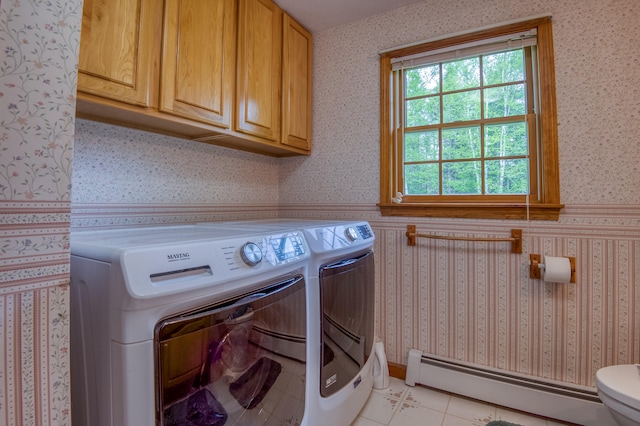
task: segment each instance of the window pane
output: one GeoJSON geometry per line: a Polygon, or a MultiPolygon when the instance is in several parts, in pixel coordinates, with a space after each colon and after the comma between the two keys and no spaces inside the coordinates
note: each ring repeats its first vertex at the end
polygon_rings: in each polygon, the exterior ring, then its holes
{"type": "Polygon", "coordinates": [[[485,113],[486,118],[496,118],[513,116],[518,115],[524,115],[526,112],[525,87],[524,83],[512,85],[490,88],[484,90],[485,113]]]}
{"type": "Polygon", "coordinates": [[[437,163],[433,164],[418,164],[406,165],[404,169],[405,187],[405,195],[439,195],[439,167],[437,163]]]}
{"type": "Polygon", "coordinates": [[[483,79],[484,85],[492,85],[524,80],[524,72],[523,49],[509,51],[483,56],[483,79]]]}
{"type": "Polygon", "coordinates": [[[435,124],[440,124],[440,97],[429,97],[427,98],[423,98],[406,101],[406,127],[411,127],[435,124]]]}
{"type": "Polygon", "coordinates": [[[528,180],[529,172],[527,159],[516,159],[494,160],[485,162],[486,179],[486,194],[526,194],[528,191],[528,180]]]}
{"type": "Polygon", "coordinates": [[[404,153],[404,161],[409,162],[421,161],[438,160],[439,158],[439,145],[438,130],[430,131],[405,134],[404,153]]]}
{"type": "Polygon", "coordinates": [[[426,67],[411,69],[405,71],[405,88],[407,98],[439,93],[440,90],[439,65],[433,65],[426,67]]]}
{"type": "Polygon", "coordinates": [[[516,122],[503,124],[489,125],[485,126],[485,157],[500,157],[528,155],[528,140],[526,122],[516,122]]]}
{"type": "Polygon", "coordinates": [[[472,91],[468,91],[446,95],[443,96],[443,123],[449,123],[459,121],[477,120],[480,119],[480,90],[474,90],[472,91]]]}
{"type": "Polygon", "coordinates": [[[447,92],[461,90],[480,86],[480,76],[479,57],[475,57],[448,62],[442,64],[443,80],[443,92],[447,92]]]}
{"type": "Polygon", "coordinates": [[[480,194],[482,185],[481,180],[481,165],[480,161],[471,161],[467,162],[443,163],[443,195],[455,195],[480,194]]]}
{"type": "Polygon", "coordinates": [[[481,157],[480,126],[468,127],[452,129],[446,129],[442,131],[442,158],[445,160],[460,159],[473,159],[481,157]]]}

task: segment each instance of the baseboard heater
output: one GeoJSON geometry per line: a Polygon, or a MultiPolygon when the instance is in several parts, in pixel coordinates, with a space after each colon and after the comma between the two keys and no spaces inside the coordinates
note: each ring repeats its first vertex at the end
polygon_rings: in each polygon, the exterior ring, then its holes
{"type": "Polygon", "coordinates": [[[424,354],[421,350],[413,349],[409,352],[407,367],[406,384],[412,386],[419,384],[513,409],[580,425],[591,426],[615,426],[616,424],[606,408],[599,399],[595,388],[586,387],[558,382],[542,380],[538,378],[436,357],[424,354]]]}

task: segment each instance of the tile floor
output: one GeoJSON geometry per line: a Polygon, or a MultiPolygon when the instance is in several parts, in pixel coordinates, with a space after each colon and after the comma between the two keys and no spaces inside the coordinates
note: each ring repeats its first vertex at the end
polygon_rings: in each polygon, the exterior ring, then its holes
{"type": "Polygon", "coordinates": [[[499,407],[462,397],[420,386],[412,387],[405,385],[404,381],[396,378],[391,378],[390,386],[383,390],[374,390],[359,415],[351,426],[378,426],[382,425],[395,426],[483,426],[493,420],[503,420],[525,426],[554,426],[565,425],[565,423],[552,421],[499,407]]]}

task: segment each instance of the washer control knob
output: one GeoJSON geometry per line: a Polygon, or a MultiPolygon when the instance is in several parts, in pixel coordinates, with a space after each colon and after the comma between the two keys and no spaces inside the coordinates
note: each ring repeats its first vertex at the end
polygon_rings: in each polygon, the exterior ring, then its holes
{"type": "Polygon", "coordinates": [[[261,262],[263,257],[262,251],[258,245],[252,242],[247,242],[242,246],[240,254],[242,259],[246,264],[250,266],[254,266],[261,262]]]}
{"type": "Polygon", "coordinates": [[[355,228],[351,227],[347,227],[344,232],[347,239],[351,242],[355,241],[358,237],[358,234],[355,228]]]}

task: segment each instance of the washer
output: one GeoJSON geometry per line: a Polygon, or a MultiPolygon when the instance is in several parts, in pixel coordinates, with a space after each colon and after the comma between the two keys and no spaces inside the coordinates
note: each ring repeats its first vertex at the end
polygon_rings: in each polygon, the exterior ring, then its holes
{"type": "Polygon", "coordinates": [[[374,305],[375,283],[373,256],[373,247],[375,236],[369,224],[364,221],[330,221],[283,219],[200,224],[206,226],[244,230],[251,229],[274,233],[303,232],[312,254],[309,260],[307,280],[307,331],[308,341],[305,415],[302,424],[310,426],[331,425],[350,425],[366,402],[373,387],[374,363],[386,364],[386,360],[375,358],[374,343],[378,340],[374,335],[374,305]]]}
{"type": "Polygon", "coordinates": [[[306,326],[307,276],[310,250],[302,231],[279,233],[185,225],[82,232],[71,232],[71,371],[73,424],[132,426],[183,424],[186,417],[197,418],[206,425],[302,423],[305,407],[305,385],[307,346],[306,326]]]}

